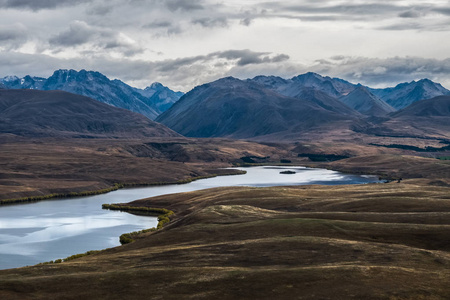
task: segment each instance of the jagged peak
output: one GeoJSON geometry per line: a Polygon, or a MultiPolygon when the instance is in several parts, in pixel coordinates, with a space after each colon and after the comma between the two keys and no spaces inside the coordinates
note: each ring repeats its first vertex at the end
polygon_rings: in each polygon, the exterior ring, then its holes
{"type": "Polygon", "coordinates": [[[165,86],[158,82],[154,82],[149,86],[144,89],[145,90],[158,90],[163,88],[167,88],[165,86]]]}
{"type": "Polygon", "coordinates": [[[7,76],[3,77],[2,81],[5,82],[9,82],[14,81],[20,79],[20,78],[14,75],[9,75],[11,76],[7,76]]]}
{"type": "Polygon", "coordinates": [[[328,77],[323,77],[323,76],[317,73],[313,72],[309,72],[295,76],[292,78],[290,79],[294,81],[302,79],[310,79],[310,78],[322,80],[326,79],[328,77]]]}

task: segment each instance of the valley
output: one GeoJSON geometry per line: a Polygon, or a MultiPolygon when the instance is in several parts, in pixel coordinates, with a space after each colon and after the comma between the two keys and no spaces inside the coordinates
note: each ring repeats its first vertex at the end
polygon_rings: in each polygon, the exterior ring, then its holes
{"type": "MultiPolygon", "coordinates": [[[[143,115],[74,93],[16,88],[0,90],[0,200],[2,204],[40,200],[52,195],[59,197],[101,193],[121,187],[158,185],[189,182],[200,178],[239,173],[225,168],[233,166],[275,165],[316,167],[363,175],[376,175],[385,183],[333,186],[320,185],[265,187],[224,187],[152,197],[117,205],[138,210],[156,209],[174,211],[161,229],[133,234],[133,242],[67,261],[0,271],[0,298],[5,299],[73,299],[82,297],[102,299],[176,299],[224,299],[287,298],[294,294],[305,298],[338,299],[448,299],[450,295],[447,283],[450,279],[449,267],[450,161],[445,159],[450,155],[450,97],[443,87],[428,80],[421,80],[381,90],[355,85],[343,80],[309,73],[287,79],[271,76],[260,76],[246,80],[228,77],[196,87],[169,107],[143,115]]],[[[87,83],[72,86],[92,86],[94,78],[110,82],[94,72],[60,72],[53,76],[60,82],[73,82],[67,78],[90,78],[87,83]]]]}

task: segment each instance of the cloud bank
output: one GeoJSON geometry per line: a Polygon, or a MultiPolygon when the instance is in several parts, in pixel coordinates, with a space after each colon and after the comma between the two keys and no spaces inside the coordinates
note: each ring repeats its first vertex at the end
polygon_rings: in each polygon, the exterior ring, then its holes
{"type": "Polygon", "coordinates": [[[396,0],[338,1],[289,0],[285,1],[153,0],[41,0],[0,0],[0,76],[13,75],[23,76],[29,74],[47,77],[56,69],[65,68],[97,70],[112,78],[119,78],[143,88],[155,80],[171,87],[186,91],[197,85],[229,75],[245,79],[261,74],[288,77],[312,71],[370,85],[384,86],[426,77],[450,86],[448,42],[450,9],[447,0],[409,1],[396,0]]]}

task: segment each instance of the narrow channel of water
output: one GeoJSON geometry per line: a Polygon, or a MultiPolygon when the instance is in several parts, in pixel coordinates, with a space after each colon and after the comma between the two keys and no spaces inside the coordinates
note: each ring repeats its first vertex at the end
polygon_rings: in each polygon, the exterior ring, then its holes
{"type": "Polygon", "coordinates": [[[138,216],[123,212],[102,210],[101,205],[105,203],[122,203],[153,196],[198,190],[208,188],[230,186],[271,186],[317,184],[335,185],[344,184],[356,184],[378,182],[377,176],[364,176],[345,174],[330,170],[299,167],[266,167],[237,168],[248,172],[244,175],[224,176],[200,180],[185,184],[123,189],[100,195],[74,198],[42,201],[36,203],[4,206],[0,206],[0,269],[15,268],[66,257],[91,250],[103,249],[120,245],[119,236],[124,233],[155,227],[158,221],[155,217],[138,216]],[[280,171],[292,170],[296,174],[280,174],[280,171]]]}

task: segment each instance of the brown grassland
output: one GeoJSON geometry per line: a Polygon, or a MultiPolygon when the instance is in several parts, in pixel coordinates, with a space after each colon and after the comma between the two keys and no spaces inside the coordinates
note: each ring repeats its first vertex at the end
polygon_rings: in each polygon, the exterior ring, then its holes
{"type": "MultiPolygon", "coordinates": [[[[404,180],[380,184],[335,186],[308,186],[257,188],[244,187],[220,188],[143,199],[122,205],[130,206],[168,209],[175,213],[161,230],[139,234],[134,242],[67,262],[0,271],[0,299],[288,299],[450,299],[450,162],[434,159],[393,153],[382,155],[374,150],[367,155],[329,163],[304,162],[312,165],[342,170],[349,172],[379,174],[404,180]]],[[[169,150],[173,145],[157,146],[129,141],[125,145],[95,141],[80,148],[67,142],[56,146],[50,159],[37,144],[23,144],[22,157],[18,158],[10,145],[1,145],[2,176],[0,182],[6,192],[8,186],[17,187],[14,196],[25,195],[28,188],[34,193],[54,192],[47,182],[61,180],[58,189],[71,190],[79,184],[81,190],[108,187],[114,182],[143,182],[173,181],[214,172],[213,168],[225,165],[245,155],[272,156],[273,162],[283,158],[296,158],[285,149],[252,143],[217,140],[189,142],[177,140],[185,144],[177,150],[169,150]],[[185,152],[187,160],[169,156],[185,152]],[[67,178],[65,167],[73,171],[73,178],[67,178]],[[65,151],[69,151],[76,161],[69,160],[65,151]],[[49,172],[54,169],[55,178],[47,178],[49,172]],[[31,186],[23,178],[36,181],[31,186]],[[17,168],[23,158],[23,171],[17,168]],[[211,162],[206,162],[206,156],[211,154],[211,162]]],[[[12,196],[1,192],[4,199],[12,196]]]]}

